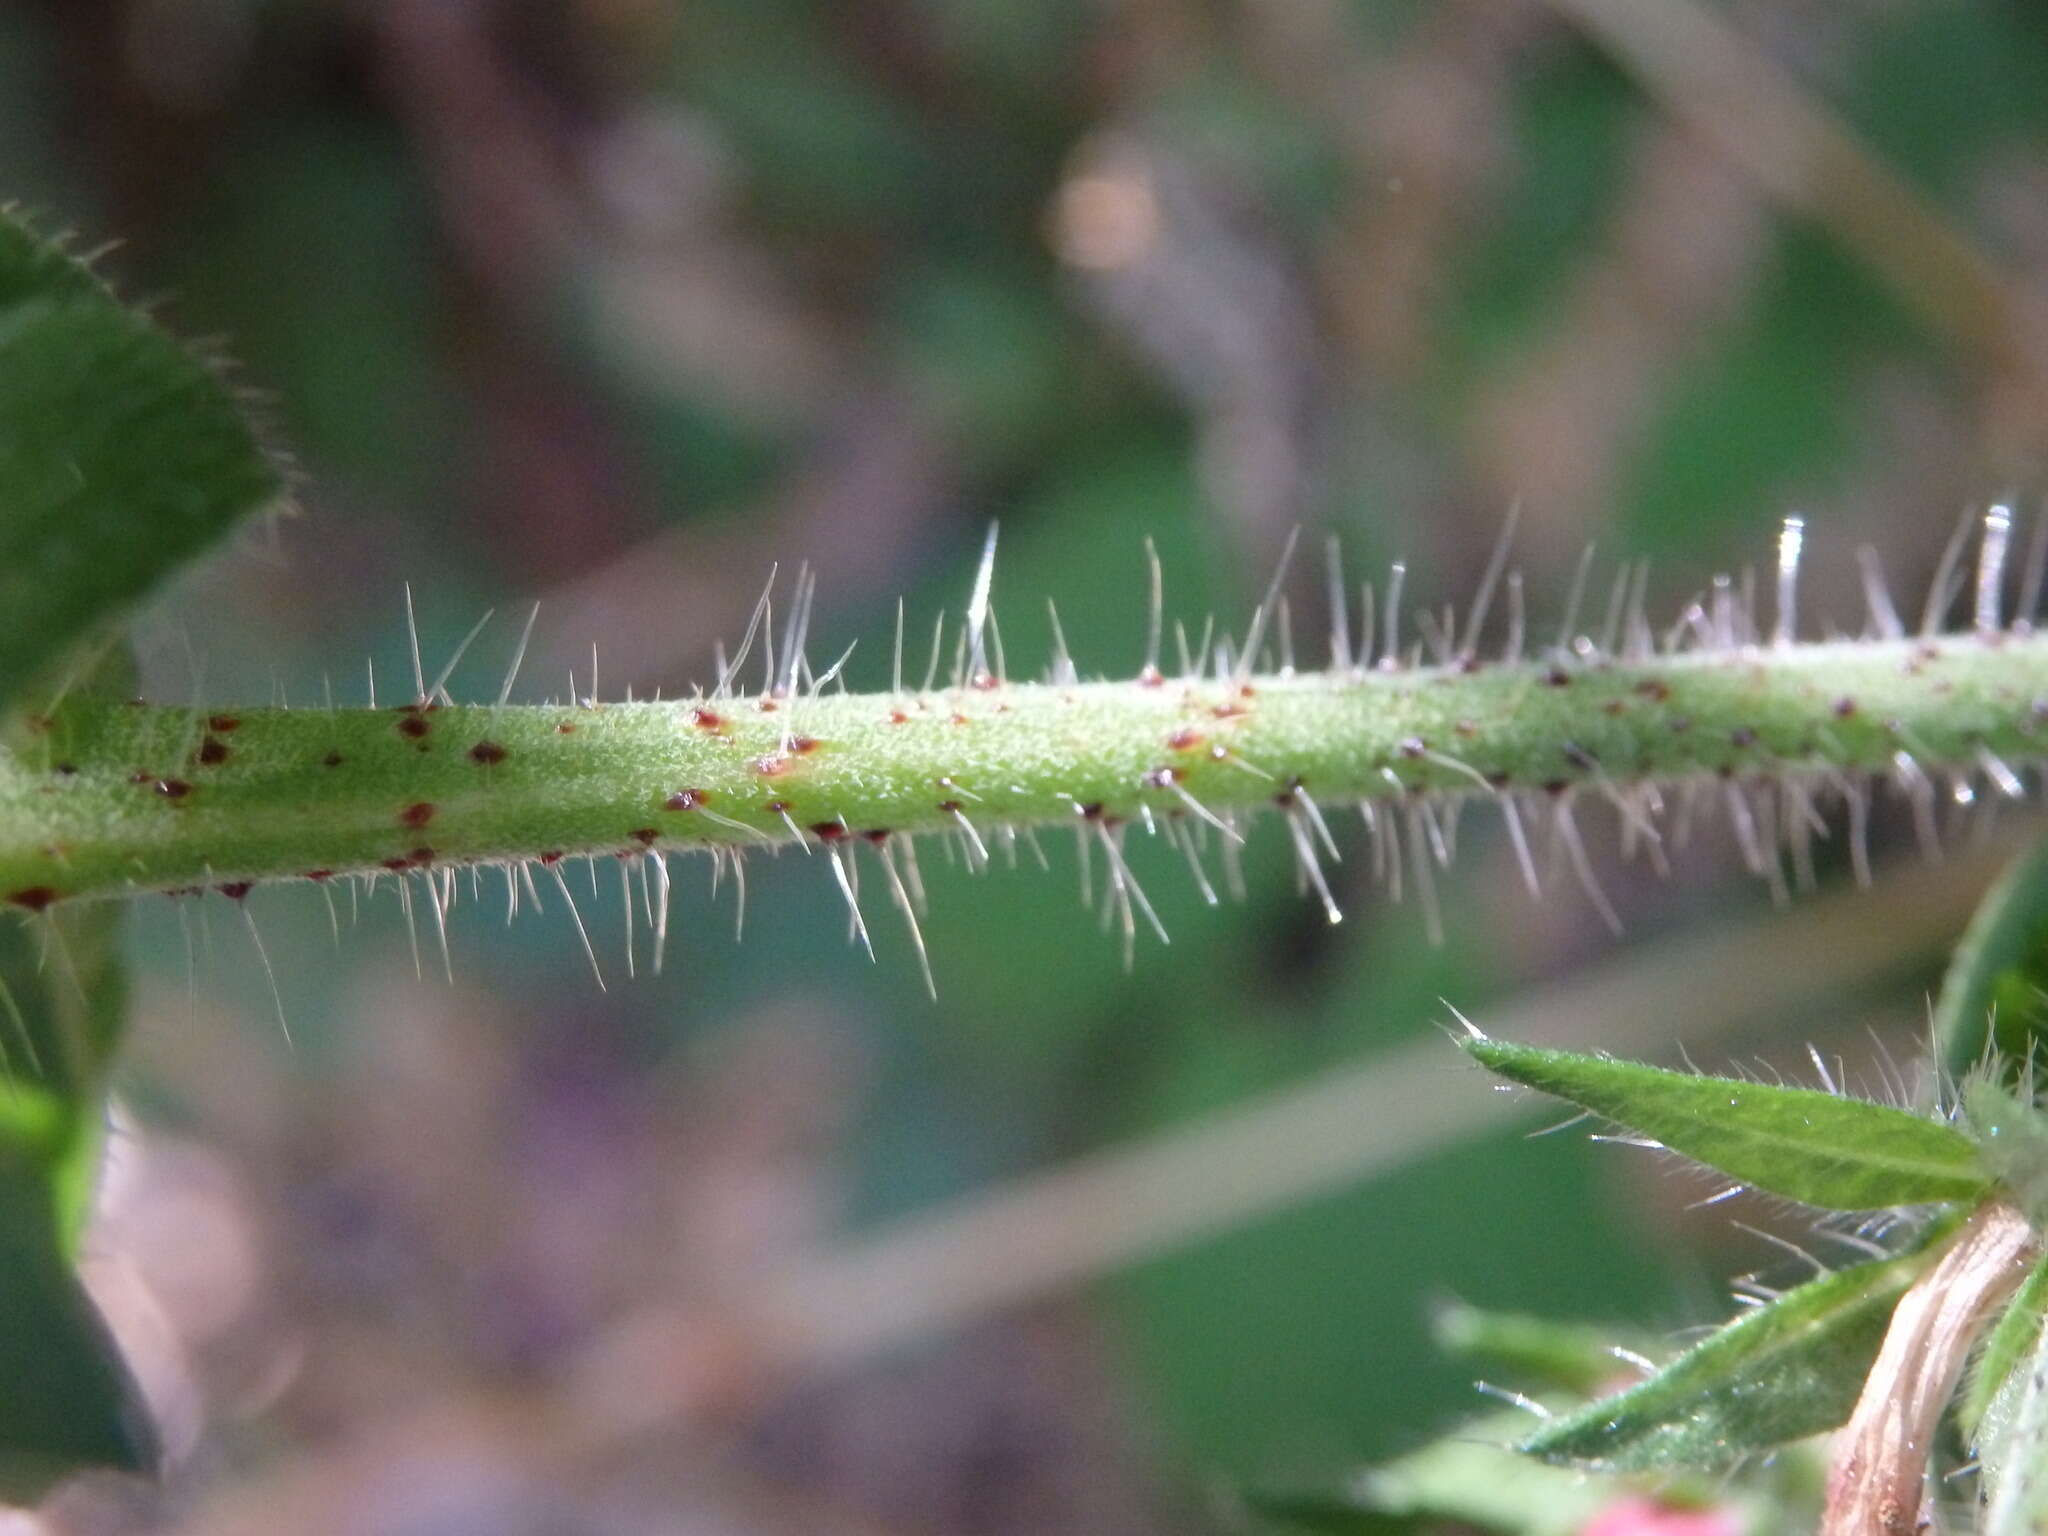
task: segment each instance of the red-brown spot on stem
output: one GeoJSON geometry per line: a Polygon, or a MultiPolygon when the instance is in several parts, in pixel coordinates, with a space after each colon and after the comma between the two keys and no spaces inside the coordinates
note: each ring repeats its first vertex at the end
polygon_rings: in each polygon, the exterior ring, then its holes
{"type": "Polygon", "coordinates": [[[420,713],[406,713],[401,716],[396,727],[400,734],[410,739],[418,740],[428,735],[431,728],[430,722],[420,713]]]}
{"type": "Polygon", "coordinates": [[[407,806],[399,813],[398,820],[401,825],[413,829],[420,829],[429,824],[435,815],[436,809],[434,804],[427,802],[417,802],[407,806]]]}
{"type": "Polygon", "coordinates": [[[322,882],[332,877],[333,870],[325,868],[318,868],[306,872],[305,876],[309,881],[322,882]]]}
{"type": "Polygon", "coordinates": [[[504,761],[509,754],[507,749],[500,744],[486,739],[478,741],[470,748],[468,756],[479,765],[492,766],[504,761]]]}
{"type": "Polygon", "coordinates": [[[773,815],[785,815],[793,808],[789,802],[779,799],[773,799],[764,803],[763,810],[773,815]]]}
{"type": "Polygon", "coordinates": [[[757,706],[760,712],[767,713],[773,713],[778,711],[779,705],[774,699],[764,696],[758,702],[757,706]]]}
{"type": "Polygon", "coordinates": [[[860,834],[868,841],[875,846],[882,846],[890,836],[890,832],[885,829],[871,829],[860,834]]]}
{"type": "Polygon", "coordinates": [[[822,744],[815,738],[803,735],[795,735],[785,739],[783,745],[785,751],[799,755],[807,755],[815,751],[822,744]]]}
{"type": "Polygon", "coordinates": [[[155,781],[153,786],[156,793],[165,798],[174,801],[183,799],[191,793],[193,786],[186,781],[174,778],[163,778],[155,781]]]}
{"type": "Polygon", "coordinates": [[[823,841],[832,842],[845,838],[848,834],[847,828],[839,821],[823,821],[812,824],[809,830],[823,841]]]}
{"type": "Polygon", "coordinates": [[[577,728],[573,722],[564,721],[557,724],[555,728],[557,734],[573,734],[577,728]]]}
{"type": "Polygon", "coordinates": [[[893,725],[901,725],[909,723],[910,717],[906,712],[900,709],[892,709],[888,716],[888,722],[893,725]]]}
{"type": "Polygon", "coordinates": [[[1187,751],[1201,744],[1204,739],[1203,733],[1192,727],[1182,727],[1172,732],[1166,739],[1166,743],[1169,748],[1176,751],[1187,751]]]}
{"type": "Polygon", "coordinates": [[[1226,720],[1241,717],[1249,712],[1244,706],[1234,703],[1226,703],[1211,707],[1210,713],[1213,717],[1220,720],[1226,720]]]}
{"type": "Polygon", "coordinates": [[[1858,707],[1856,701],[1851,697],[1845,696],[1838,699],[1833,706],[1833,713],[1839,718],[1850,718],[1856,714],[1858,707]]]}
{"type": "Polygon", "coordinates": [[[691,722],[698,728],[709,732],[719,732],[725,727],[725,721],[721,715],[707,708],[698,707],[691,711],[691,722]]]}
{"type": "Polygon", "coordinates": [[[539,856],[539,860],[543,866],[552,866],[558,864],[564,856],[563,852],[559,850],[543,851],[539,856]]]}
{"type": "Polygon", "coordinates": [[[47,886],[34,886],[15,891],[7,898],[10,903],[33,912],[41,912],[58,899],[57,890],[47,886]]]}
{"type": "Polygon", "coordinates": [[[224,714],[215,714],[208,717],[207,726],[209,730],[223,734],[228,734],[237,730],[242,722],[235,716],[224,714]]]}
{"type": "Polygon", "coordinates": [[[342,754],[337,751],[329,751],[321,760],[324,767],[333,768],[341,765],[345,760],[342,754]]]}
{"type": "Polygon", "coordinates": [[[216,766],[228,759],[231,754],[227,745],[215,736],[209,734],[203,738],[201,743],[194,753],[194,761],[203,766],[216,766]]]}
{"type": "Polygon", "coordinates": [[[252,881],[237,881],[222,884],[216,887],[221,894],[231,900],[239,901],[245,898],[254,886],[252,881]]]}
{"type": "Polygon", "coordinates": [[[639,828],[628,834],[645,846],[653,846],[660,834],[656,828],[639,828]]]}
{"type": "Polygon", "coordinates": [[[709,791],[698,789],[685,789],[669,795],[664,803],[666,809],[670,811],[687,811],[696,809],[708,802],[711,797],[709,791]]]}

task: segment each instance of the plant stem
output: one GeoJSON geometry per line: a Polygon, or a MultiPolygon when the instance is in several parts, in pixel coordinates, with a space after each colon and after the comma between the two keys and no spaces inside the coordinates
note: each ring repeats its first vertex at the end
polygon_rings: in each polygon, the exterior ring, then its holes
{"type": "Polygon", "coordinates": [[[61,898],[467,863],[934,831],[971,835],[994,827],[1117,822],[1146,814],[1229,817],[1256,807],[1507,792],[1536,806],[1584,787],[1607,792],[1720,776],[1738,785],[1805,777],[1845,787],[1885,774],[1927,800],[1941,774],[2017,791],[2014,771],[2048,745],[2048,637],[1996,632],[1981,636],[1760,647],[1568,666],[1547,662],[1176,681],[977,685],[928,694],[718,698],[670,703],[214,711],[78,700],[0,767],[0,898],[34,910],[61,898]]]}
{"type": "Polygon", "coordinates": [[[1853,1414],[1838,1435],[1820,1536],[1909,1536],[1928,1527],[1922,1517],[1926,1470],[1943,1412],[1978,1333],[2004,1299],[2017,1288],[2041,1249],[2027,1218],[2009,1205],[1992,1201],[1973,1214],[1943,1258],[1902,1296],[1853,1414]]]}

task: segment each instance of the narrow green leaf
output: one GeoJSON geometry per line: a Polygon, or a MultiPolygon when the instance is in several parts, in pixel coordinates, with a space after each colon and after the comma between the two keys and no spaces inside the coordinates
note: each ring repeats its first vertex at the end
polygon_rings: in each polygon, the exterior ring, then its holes
{"type": "Polygon", "coordinates": [[[2005,1081],[2016,1082],[2023,1065],[2038,1052],[2040,1038],[2048,1026],[2048,902],[2048,841],[2017,859],[1983,900],[1958,946],[1943,983],[1934,1016],[1935,1052],[1950,1080],[1961,1081],[1991,1057],[1999,1061],[2005,1081]]]}
{"type": "Polygon", "coordinates": [[[1612,1503],[1635,1492],[1629,1484],[1533,1462],[1513,1450],[1506,1441],[1527,1423],[1521,1416],[1496,1415],[1465,1426],[1409,1454],[1359,1475],[1342,1489],[1301,1493],[1259,1493],[1249,1500],[1260,1514],[1298,1529],[1355,1536],[1388,1536],[1440,1528],[1447,1523],[1508,1536],[1571,1536],[1612,1503]]]}
{"type": "Polygon", "coordinates": [[[32,1502],[70,1474],[98,1468],[149,1471],[156,1456],[148,1412],[113,1340],[72,1270],[95,1188],[105,1119],[106,1072],[124,1013],[125,990],[118,946],[119,903],[100,903],[47,912],[32,923],[0,919],[0,1191],[0,1418],[0,1502],[32,1502]]]}
{"type": "MultiPolygon", "coordinates": [[[[148,1415],[118,1349],[71,1269],[94,1193],[106,1116],[107,1073],[125,1018],[125,978],[119,944],[120,903],[57,906],[37,916],[0,918],[0,1384],[0,1502],[33,1501],[66,1476],[95,1467],[147,1471],[156,1459],[148,1415]]],[[[30,723],[17,719],[0,728],[0,750],[39,752],[70,725],[71,711],[89,689],[122,689],[133,677],[125,649],[106,650],[51,719],[30,723]]]]}
{"type": "Polygon", "coordinates": [[[1598,1057],[1475,1038],[1462,1042],[1469,1055],[1502,1076],[1574,1103],[1756,1188],[1824,1208],[1847,1210],[1978,1198],[1991,1186],[1969,1138],[1947,1124],[1877,1103],[1820,1092],[1684,1073],[1598,1057]]]}
{"type": "Polygon", "coordinates": [[[1615,1353],[1609,1333],[1589,1325],[1565,1323],[1534,1316],[1491,1311],[1452,1301],[1436,1308],[1431,1317],[1431,1330],[1440,1349],[1454,1357],[1538,1390],[1558,1390],[1589,1397],[1627,1370],[1615,1353]]]}
{"type": "MultiPolygon", "coordinates": [[[[119,903],[81,903],[54,907],[38,916],[0,919],[0,1152],[11,1153],[21,1165],[45,1170],[59,1235],[68,1252],[74,1244],[90,1207],[104,1121],[108,1071],[125,1023],[127,992],[119,935],[124,910],[119,903]]],[[[127,646],[111,643],[75,674],[54,712],[33,722],[0,720],[0,753],[12,750],[35,762],[72,734],[75,714],[96,697],[118,697],[132,691],[136,671],[127,646]]]]}
{"type": "Polygon", "coordinates": [[[211,365],[187,352],[144,316],[120,304],[90,273],[12,214],[0,213],[0,615],[0,706],[16,701],[24,687],[93,629],[119,615],[172,568],[204,550],[242,518],[278,500],[282,480],[230,389],[211,365]]]}
{"type": "Polygon", "coordinates": [[[1967,1437],[1977,1441],[1992,1402],[2032,1350],[2040,1333],[2044,1311],[2048,1311],[2048,1258],[2041,1261],[2010,1300],[1979,1351],[1966,1388],[1957,1405],[1957,1418],[1967,1437]]]}
{"type": "Polygon", "coordinates": [[[1715,1466],[1838,1426],[1849,1416],[1899,1298],[1932,1261],[1955,1221],[1938,1222],[1912,1251],[1893,1258],[1860,1264],[1817,1279],[1738,1317],[1638,1386],[1549,1422],[1519,1448],[1544,1460],[1612,1471],[1715,1466]]]}
{"type": "Polygon", "coordinates": [[[145,1405],[103,1321],[80,1285],[57,1240],[46,1171],[0,1155],[0,1325],[0,1473],[0,1503],[31,1503],[70,1474],[97,1467],[142,1472],[153,1471],[158,1452],[145,1405]]]}
{"type": "Polygon", "coordinates": [[[1996,1409],[1986,1417],[1992,1432],[1980,1441],[1983,1487],[1987,1507],[1982,1528],[1983,1536],[2039,1536],[2048,1529],[2048,1333],[2039,1329],[2036,1316],[2036,1337],[2030,1357],[2008,1373],[2003,1389],[1996,1395],[1996,1409]]]}
{"type": "MultiPolygon", "coordinates": [[[[22,1167],[40,1169],[49,1182],[55,1229],[67,1251],[75,1242],[90,1207],[105,1113],[106,1074],[125,1012],[126,986],[117,940],[122,908],[108,902],[50,911],[32,924],[0,918],[0,1110],[0,1153],[12,1156],[22,1167]]],[[[0,1287],[6,1283],[6,1254],[0,1249],[0,1287]]]]}

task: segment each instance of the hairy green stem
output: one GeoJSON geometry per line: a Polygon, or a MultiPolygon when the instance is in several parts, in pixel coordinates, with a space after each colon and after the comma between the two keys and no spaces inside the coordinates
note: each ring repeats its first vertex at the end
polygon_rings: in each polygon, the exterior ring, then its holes
{"type": "Polygon", "coordinates": [[[2013,788],[2012,772],[2048,747],[2048,637],[1997,633],[1925,641],[1843,642],[1685,654],[1636,663],[1524,664],[1178,681],[970,686],[926,695],[839,695],[591,705],[202,711],[76,699],[0,768],[0,900],[35,909],[61,898],[475,862],[923,831],[1245,811],[1302,789],[1325,805],[1430,792],[1553,792],[1720,775],[1972,773],[2013,788]]]}

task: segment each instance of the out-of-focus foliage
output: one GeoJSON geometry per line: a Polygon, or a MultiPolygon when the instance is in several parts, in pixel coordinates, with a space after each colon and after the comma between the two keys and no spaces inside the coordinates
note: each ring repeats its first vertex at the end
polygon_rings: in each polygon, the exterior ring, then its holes
{"type": "MultiPolygon", "coordinates": [[[[1556,7],[1506,0],[1360,5],[739,0],[42,0],[0,13],[0,191],[120,247],[108,268],[187,336],[223,335],[305,466],[307,516],[184,582],[141,630],[152,697],[317,702],[410,675],[399,590],[413,582],[426,653],[445,658],[485,606],[500,613],[451,686],[492,698],[527,601],[544,601],[520,693],[684,689],[741,630],[771,560],[818,565],[817,656],[860,638],[848,675],[885,686],[899,596],[914,677],[939,608],[957,609],[987,522],[1004,523],[996,606],[1012,671],[1043,664],[1050,596],[1083,670],[1129,670],[1144,647],[1144,539],[1158,544],[1174,615],[1236,628],[1291,527],[1334,532],[1384,597],[1384,561],[1409,559],[1411,600],[1465,599],[1515,498],[1532,618],[1552,624],[1584,542],[1657,561],[1651,587],[1676,605],[1721,566],[1761,557],[1780,513],[1808,513],[1810,625],[1858,623],[1853,545],[1878,543],[1910,607],[1967,501],[2038,484],[2040,374],[1990,367],[1889,290],[1849,232],[1781,205],[1556,7]]],[[[1301,1481],[1403,1450],[1471,1408],[1468,1371],[1435,1355],[1422,1320],[1436,1298],[1659,1328],[1710,1315],[1726,1228],[1681,1215],[1691,1187],[1636,1184],[1572,1140],[1493,1131],[973,1327],[834,1375],[759,1369],[745,1303],[773,1275],[887,1222],[1119,1142],[1187,1127],[1427,1033],[1445,995],[1473,1016],[1606,950],[1580,904],[1523,898],[1503,841],[1469,819],[1441,893],[1449,938],[1431,950],[1416,912],[1365,899],[1370,852],[1342,812],[1344,926],[1297,899],[1283,846],[1255,839],[1242,902],[1209,909],[1168,850],[1134,840],[1132,860],[1175,940],[1125,972],[1080,905],[1068,850],[981,879],[926,858],[941,1003],[927,1006],[904,941],[869,905],[881,962],[869,972],[818,860],[750,866],[746,940],[732,941],[732,891],[687,868],[667,976],[596,995],[557,900],[504,931],[499,886],[454,913],[455,989],[420,983],[393,891],[335,919],[310,892],[250,898],[294,1033],[286,1053],[250,935],[219,901],[138,912],[134,1155],[110,1177],[96,1283],[184,1454],[160,1498],[75,1489],[71,1513],[106,1530],[334,1529],[332,1508],[493,1528],[675,1529],[686,1515],[740,1529],[1156,1532],[1222,1526],[1213,1480],[1301,1481]]],[[[1742,40],[1909,184],[2034,314],[2048,263],[2048,27],[2024,4],[1727,11],[1742,40]]],[[[1730,848],[1704,838],[1665,883],[1595,852],[1634,938],[1758,906],[1730,848]]],[[[1914,1026],[1932,957],[1909,955],[1831,1018],[1728,1018],[1860,1046],[1864,1019],[1914,1026]]],[[[577,875],[582,917],[615,963],[620,893],[577,875]]],[[[1323,630],[1319,581],[1305,562],[1289,595],[1305,662],[1323,630]]],[[[1911,818],[1879,808],[1876,854],[1911,846],[1911,818]]],[[[1443,1102],[1479,1091],[1444,1046],[1443,1102]]]]}
{"type": "MultiPolygon", "coordinates": [[[[0,612],[0,707],[37,708],[46,700],[26,697],[30,684],[96,632],[105,632],[174,567],[218,543],[234,527],[278,497],[282,480],[223,377],[105,290],[85,264],[17,216],[0,213],[0,612]]],[[[59,694],[76,679],[67,675],[43,681],[59,694]]]]}

